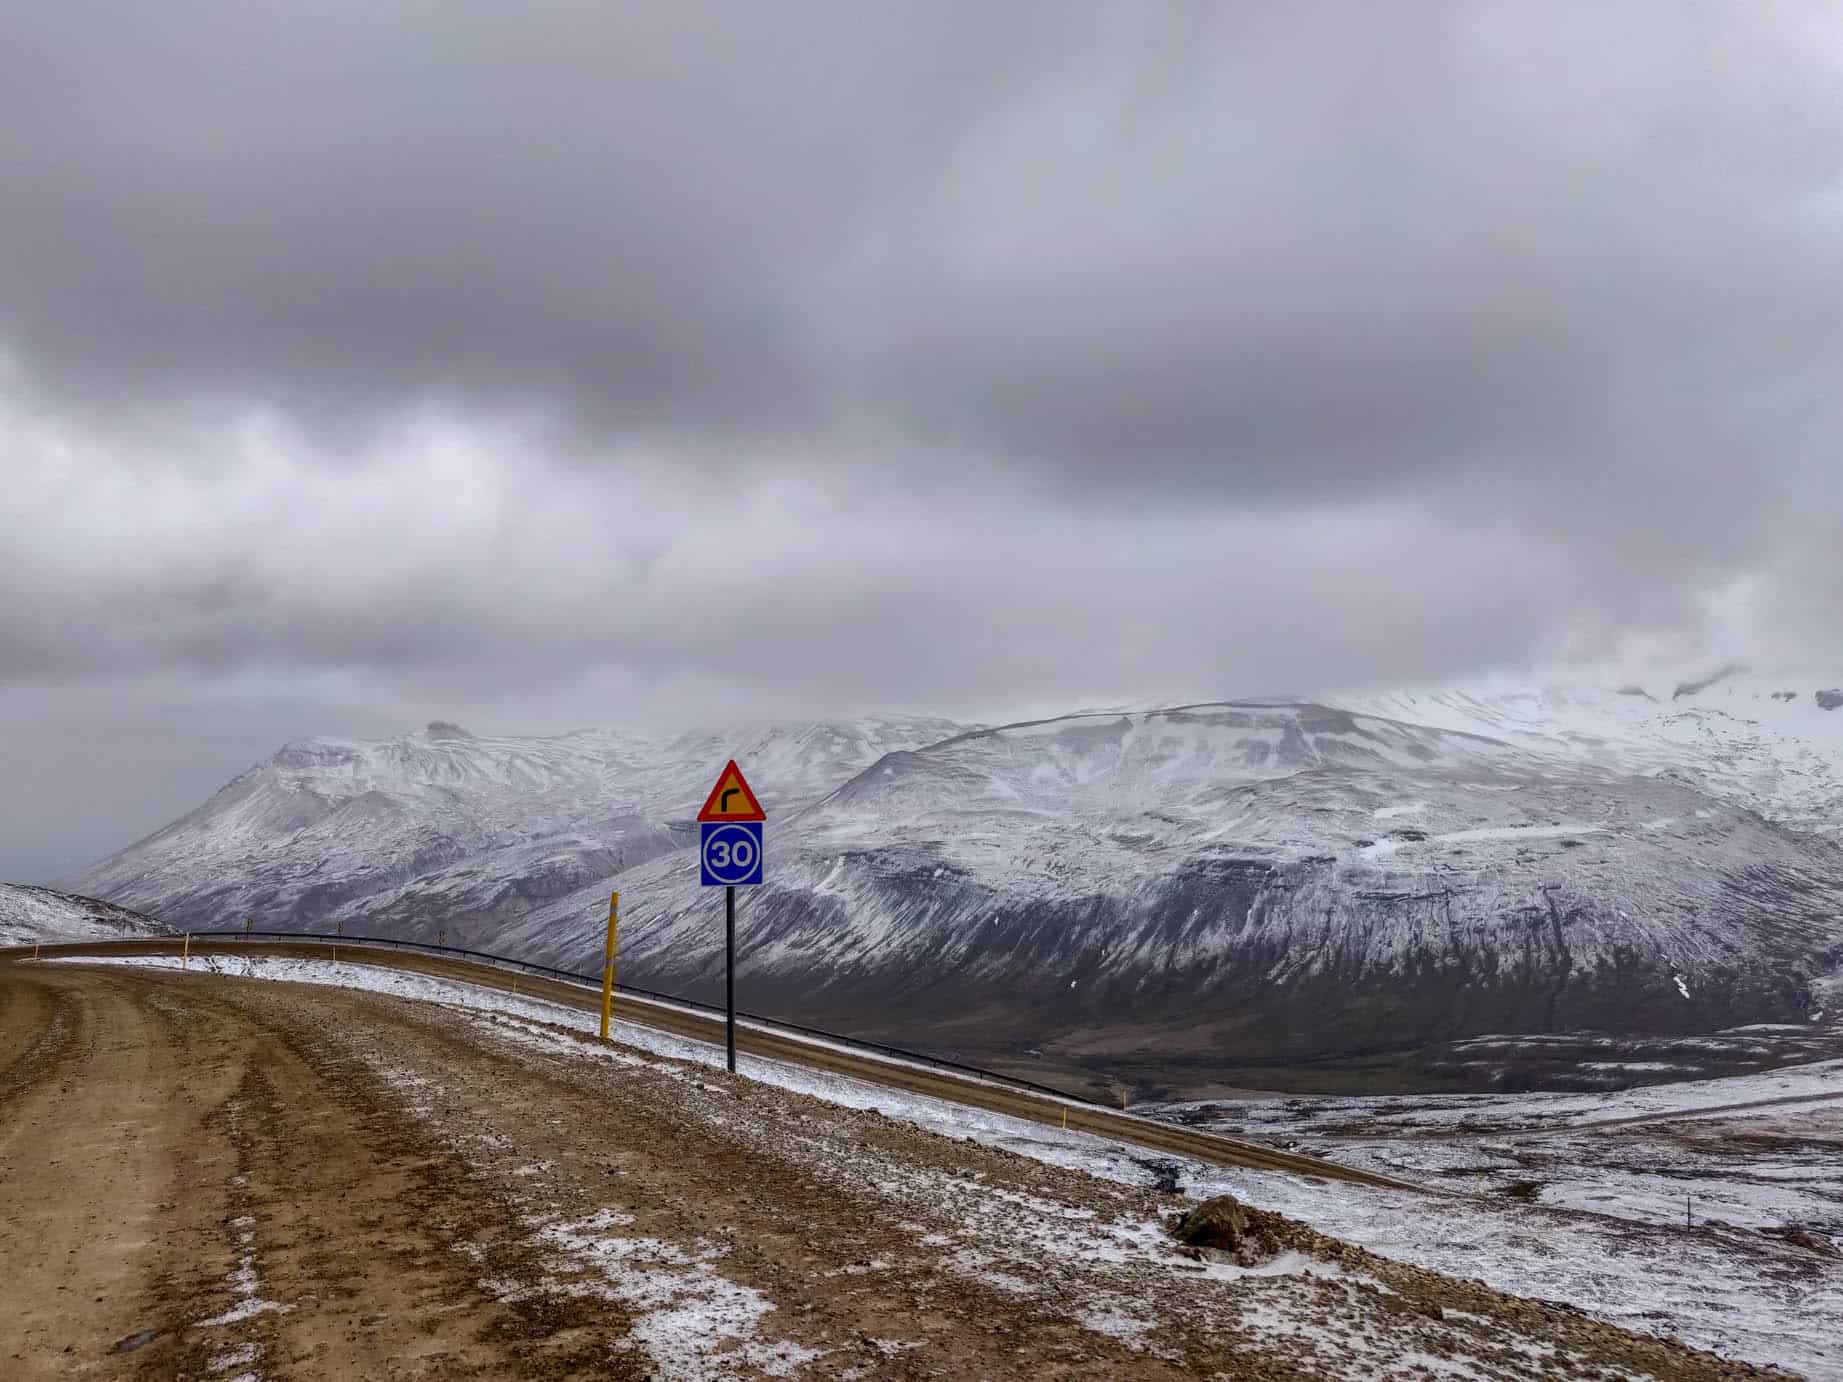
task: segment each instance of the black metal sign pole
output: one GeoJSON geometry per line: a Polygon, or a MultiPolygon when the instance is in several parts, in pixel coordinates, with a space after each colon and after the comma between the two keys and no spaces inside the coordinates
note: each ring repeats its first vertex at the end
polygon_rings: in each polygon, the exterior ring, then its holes
{"type": "Polygon", "coordinates": [[[726,886],[726,1030],[727,1068],[730,1073],[734,1073],[736,1068],[734,981],[735,958],[735,886],[726,886]]]}

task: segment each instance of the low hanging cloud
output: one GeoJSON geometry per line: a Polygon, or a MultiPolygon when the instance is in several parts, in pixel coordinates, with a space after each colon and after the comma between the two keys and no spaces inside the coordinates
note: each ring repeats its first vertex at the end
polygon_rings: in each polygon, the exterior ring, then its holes
{"type": "Polygon", "coordinates": [[[41,729],[32,776],[48,780],[97,716],[139,725],[173,704],[237,705],[234,749],[200,741],[196,779],[175,775],[177,805],[269,734],[376,729],[439,712],[521,726],[909,708],[968,713],[1141,693],[1307,690],[1632,652],[1809,660],[1843,634],[1836,550],[1843,426],[1843,10],[1827,4],[778,5],[239,4],[23,1],[0,12],[0,538],[0,707],[41,729]]]}

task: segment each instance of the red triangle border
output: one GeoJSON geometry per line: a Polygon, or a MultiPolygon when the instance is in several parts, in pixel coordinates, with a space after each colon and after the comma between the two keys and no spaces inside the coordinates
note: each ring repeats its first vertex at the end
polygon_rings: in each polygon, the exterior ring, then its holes
{"type": "Polygon", "coordinates": [[[765,821],[766,815],[735,760],[730,759],[720,774],[697,818],[701,822],[726,821],[765,821]],[[745,814],[724,813],[719,815],[719,794],[732,774],[741,790],[748,808],[745,814]]]}

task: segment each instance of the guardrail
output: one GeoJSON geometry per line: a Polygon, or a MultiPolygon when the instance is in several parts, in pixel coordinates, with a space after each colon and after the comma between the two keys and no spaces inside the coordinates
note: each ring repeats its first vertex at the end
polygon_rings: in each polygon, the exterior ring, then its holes
{"type": "MultiPolygon", "coordinates": [[[[584,986],[600,991],[601,974],[588,975],[488,952],[391,937],[315,932],[228,929],[190,931],[193,940],[207,939],[216,942],[312,943],[334,946],[356,946],[419,953],[480,963],[504,970],[526,973],[554,981],[584,986]]],[[[1017,1076],[1009,1075],[946,1058],[740,1010],[737,1019],[759,1027],[824,1041],[849,1049],[985,1080],[1057,1099],[1103,1109],[1112,1108],[1099,1100],[1017,1076]]],[[[628,984],[618,984],[615,992],[721,1017],[725,1010],[720,1006],[628,984]]],[[[131,945],[138,942],[183,944],[182,934],[44,946],[46,952],[82,951],[95,946],[131,945]]],[[[16,947],[7,953],[17,956],[23,948],[16,947]]]]}

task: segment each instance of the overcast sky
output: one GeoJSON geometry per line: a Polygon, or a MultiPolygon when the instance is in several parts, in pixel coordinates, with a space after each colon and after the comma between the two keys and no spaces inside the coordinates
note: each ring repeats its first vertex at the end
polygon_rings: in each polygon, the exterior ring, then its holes
{"type": "Polygon", "coordinates": [[[1843,9],[1811,0],[1340,4],[652,4],[9,0],[0,31],[0,877],[48,879],[162,824],[290,736],[394,733],[439,715],[491,732],[915,710],[979,716],[1153,694],[1327,689],[1607,659],[1828,656],[1843,628],[1843,9]]]}

